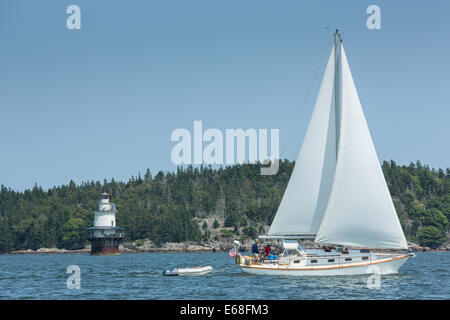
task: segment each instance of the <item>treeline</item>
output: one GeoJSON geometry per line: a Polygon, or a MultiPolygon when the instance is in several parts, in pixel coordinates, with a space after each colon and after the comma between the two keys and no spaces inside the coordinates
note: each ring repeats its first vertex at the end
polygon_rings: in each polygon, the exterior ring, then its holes
{"type": "Polygon", "coordinates": [[[408,240],[433,248],[437,248],[448,240],[450,213],[450,170],[448,167],[445,171],[441,169],[435,170],[423,165],[418,160],[415,165],[412,163],[408,166],[399,166],[392,160],[389,162],[384,161],[382,168],[391,194],[393,198],[395,207],[404,231],[408,240]]]}
{"type": "MultiPolygon", "coordinates": [[[[0,252],[47,247],[73,249],[82,248],[86,243],[86,228],[92,226],[99,195],[104,191],[110,193],[118,208],[117,225],[125,227],[127,241],[148,238],[157,243],[206,240],[210,235],[204,223],[202,228],[198,227],[204,219],[212,217],[216,218],[215,227],[225,228],[235,236],[255,237],[264,230],[264,226],[271,224],[295,163],[285,160],[280,162],[279,174],[272,176],[261,176],[259,164],[236,165],[217,169],[206,167],[195,168],[191,166],[166,173],[160,171],[154,177],[148,169],[143,176],[132,177],[128,182],[108,181],[88,181],[77,186],[72,180],[68,185],[54,187],[46,191],[36,185],[33,189],[17,192],[2,185],[0,189],[0,252]],[[224,222],[219,226],[217,220],[224,222]]],[[[447,241],[446,232],[449,228],[450,208],[450,170],[433,170],[418,163],[407,166],[398,166],[392,161],[383,163],[383,170],[394,200],[400,220],[408,239],[427,246],[436,247],[447,241]]]]}

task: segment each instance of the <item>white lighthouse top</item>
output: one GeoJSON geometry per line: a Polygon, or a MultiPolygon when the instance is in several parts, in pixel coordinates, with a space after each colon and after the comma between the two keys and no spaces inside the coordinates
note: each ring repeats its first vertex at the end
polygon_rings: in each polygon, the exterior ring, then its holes
{"type": "Polygon", "coordinates": [[[115,204],[110,202],[111,197],[108,193],[104,192],[101,195],[100,200],[98,206],[98,210],[95,214],[94,223],[94,227],[116,227],[115,214],[117,210],[116,209],[115,204]]]}
{"type": "Polygon", "coordinates": [[[108,193],[104,192],[101,195],[99,205],[99,209],[97,209],[101,212],[110,211],[113,209],[114,205],[115,204],[110,203],[111,196],[108,193]]]}

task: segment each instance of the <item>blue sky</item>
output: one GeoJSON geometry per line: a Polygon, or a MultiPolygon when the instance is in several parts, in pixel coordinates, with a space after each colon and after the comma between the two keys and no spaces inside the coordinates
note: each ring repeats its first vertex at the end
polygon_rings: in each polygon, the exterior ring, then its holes
{"type": "Polygon", "coordinates": [[[317,92],[324,65],[323,59],[332,38],[325,26],[343,29],[344,45],[368,123],[380,160],[393,159],[402,165],[418,160],[437,168],[450,166],[450,105],[449,101],[450,33],[448,26],[450,1],[396,1],[329,1],[215,0],[121,1],[53,0],[39,1],[1,0],[0,9],[0,183],[17,190],[33,187],[35,183],[46,188],[67,183],[72,179],[76,182],[109,179],[125,180],[148,168],[154,173],[160,170],[175,170],[169,155],[175,143],[170,141],[171,132],[179,127],[193,130],[193,120],[202,120],[204,129],[249,128],[280,129],[280,151],[282,157],[294,160],[297,156],[317,92]],[[81,7],[81,30],[68,30],[66,9],[71,3],[81,7]],[[367,30],[367,6],[377,4],[381,9],[381,30],[367,30]]]}

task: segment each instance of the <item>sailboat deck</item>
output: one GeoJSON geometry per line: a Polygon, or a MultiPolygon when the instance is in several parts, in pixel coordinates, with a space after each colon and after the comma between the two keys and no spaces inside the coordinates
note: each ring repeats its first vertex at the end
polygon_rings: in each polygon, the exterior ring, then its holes
{"type": "Polygon", "coordinates": [[[246,266],[254,266],[261,267],[266,266],[272,268],[280,267],[283,268],[294,268],[299,267],[303,268],[307,267],[311,268],[318,267],[349,267],[355,265],[361,265],[376,264],[380,262],[389,261],[401,257],[407,256],[409,254],[389,253],[377,253],[366,250],[349,250],[345,253],[338,251],[325,252],[325,251],[318,249],[306,249],[303,255],[298,254],[290,255],[280,254],[276,260],[270,260],[266,259],[260,260],[250,256],[243,257],[248,261],[246,266]]]}
{"type": "MultiPolygon", "coordinates": [[[[313,260],[311,256],[299,257],[280,257],[280,260],[265,260],[257,262],[251,261],[239,265],[244,271],[252,269],[253,270],[306,271],[327,271],[342,269],[354,269],[367,268],[373,265],[389,265],[401,260],[400,265],[410,257],[414,255],[408,253],[402,254],[383,254],[381,255],[372,253],[369,255],[363,255],[355,256],[350,254],[346,257],[341,255],[331,254],[321,256],[317,255],[313,260]],[[282,258],[290,258],[286,261],[281,261],[282,258]]],[[[251,259],[252,257],[246,255],[245,259],[251,259]]]]}

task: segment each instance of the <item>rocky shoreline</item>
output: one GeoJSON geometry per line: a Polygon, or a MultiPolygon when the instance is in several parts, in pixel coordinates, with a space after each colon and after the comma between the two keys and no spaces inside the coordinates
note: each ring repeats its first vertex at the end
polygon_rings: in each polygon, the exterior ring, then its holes
{"type": "Polygon", "coordinates": [[[442,247],[435,249],[433,249],[429,247],[424,247],[417,245],[409,245],[409,250],[411,250],[413,252],[443,252],[450,251],[450,247],[442,247]]]}
{"type": "MultiPolygon", "coordinates": [[[[219,241],[212,241],[204,243],[195,243],[185,242],[177,243],[169,242],[158,246],[154,243],[152,241],[146,240],[142,243],[132,242],[126,242],[120,245],[119,250],[120,253],[170,253],[193,252],[227,252],[231,249],[233,239],[230,238],[219,241]]],[[[89,254],[91,249],[89,244],[85,248],[77,250],[73,250],[54,248],[42,248],[35,250],[30,249],[13,251],[6,254],[72,254],[85,253],[89,254]]],[[[409,243],[409,250],[413,252],[443,252],[450,251],[450,247],[442,247],[437,249],[433,249],[428,247],[423,247],[413,243],[409,243]]],[[[241,242],[241,251],[251,251],[251,247],[255,240],[250,239],[241,242]]]]}
{"type": "MultiPolygon", "coordinates": [[[[205,243],[193,243],[187,242],[175,243],[171,242],[165,243],[159,246],[150,241],[146,240],[143,244],[139,245],[135,242],[127,242],[120,245],[119,248],[119,253],[159,253],[182,252],[227,252],[231,249],[232,240],[218,241],[213,241],[205,243]]],[[[42,248],[35,250],[30,249],[13,251],[6,254],[67,254],[90,253],[91,249],[89,244],[85,248],[77,250],[73,250],[54,248],[42,248]]],[[[252,242],[248,241],[244,241],[242,249],[247,250],[246,249],[251,248],[252,242]]]]}

